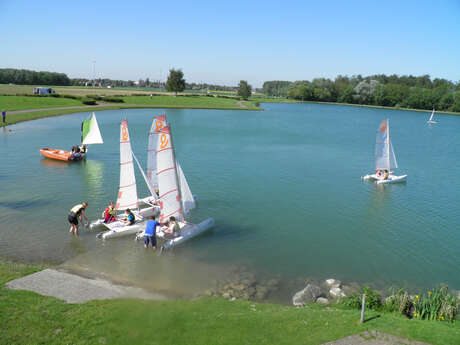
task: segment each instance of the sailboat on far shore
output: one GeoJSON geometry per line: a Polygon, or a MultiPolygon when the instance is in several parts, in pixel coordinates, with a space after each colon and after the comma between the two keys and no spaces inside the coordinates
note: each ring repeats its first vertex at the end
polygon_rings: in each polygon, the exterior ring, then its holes
{"type": "Polygon", "coordinates": [[[438,121],[434,121],[433,118],[435,113],[435,109],[433,109],[430,117],[428,121],[427,122],[427,123],[432,124],[438,123],[436,122],[438,121]]]}
{"type": "Polygon", "coordinates": [[[377,132],[375,152],[375,164],[376,174],[369,174],[362,177],[363,180],[373,181],[378,184],[384,184],[404,182],[408,176],[406,175],[395,176],[391,169],[396,169],[398,166],[392,144],[390,138],[389,119],[382,121],[377,132]]]}

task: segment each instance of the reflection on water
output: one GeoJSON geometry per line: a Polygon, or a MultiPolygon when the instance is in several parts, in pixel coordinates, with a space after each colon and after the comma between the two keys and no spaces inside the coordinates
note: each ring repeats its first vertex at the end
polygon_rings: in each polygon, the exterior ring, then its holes
{"type": "MultiPolygon", "coordinates": [[[[145,109],[100,112],[97,116],[105,144],[91,147],[85,162],[66,163],[41,158],[38,150],[42,147],[68,147],[79,138],[76,130],[87,113],[44,119],[13,126],[14,131],[1,130],[0,201],[0,255],[11,258],[62,263],[67,269],[96,274],[124,282],[169,292],[178,296],[190,296],[215,284],[215,280],[230,280],[227,285],[253,284],[244,293],[262,296],[272,294],[265,287],[291,292],[301,278],[334,278],[366,284],[422,286],[430,287],[441,282],[460,288],[458,265],[460,261],[460,210],[457,205],[460,169],[457,146],[452,144],[460,140],[460,120],[453,116],[443,116],[442,125],[430,129],[417,113],[335,106],[304,104],[266,104],[266,111],[248,113],[235,111],[165,110],[172,125],[177,155],[193,193],[198,196],[199,202],[190,221],[199,221],[213,216],[216,225],[213,230],[177,249],[170,255],[160,257],[130,237],[104,241],[96,240],[96,233],[82,228],[78,239],[68,233],[67,213],[77,203],[88,201],[87,217],[97,219],[109,201],[115,201],[119,182],[119,122],[128,116],[133,149],[141,164],[145,167],[148,132],[153,117],[162,111],[145,109]],[[399,172],[409,175],[407,184],[379,185],[365,183],[359,179],[373,163],[376,128],[383,118],[390,118],[392,125],[392,140],[398,148],[399,172]],[[245,267],[243,272],[235,272],[234,266],[245,267]],[[244,278],[227,279],[235,274],[244,278]]],[[[140,197],[148,192],[141,175],[136,172],[140,197]]]]}
{"type": "Polygon", "coordinates": [[[71,164],[75,164],[75,162],[72,162],[57,160],[45,158],[41,158],[40,162],[43,166],[51,169],[60,168],[68,168],[71,164]]]}
{"type": "Polygon", "coordinates": [[[87,160],[82,161],[84,177],[84,181],[86,189],[87,195],[101,195],[103,191],[104,166],[102,162],[90,159],[85,159],[87,160]]]}

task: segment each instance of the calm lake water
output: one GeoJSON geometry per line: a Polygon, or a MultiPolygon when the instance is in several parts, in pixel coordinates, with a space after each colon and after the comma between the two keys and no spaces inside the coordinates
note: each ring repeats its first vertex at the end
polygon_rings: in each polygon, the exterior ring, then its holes
{"type": "MultiPolygon", "coordinates": [[[[427,125],[429,113],[311,104],[263,104],[265,111],[171,110],[144,109],[96,112],[105,144],[90,146],[86,162],[70,164],[40,158],[38,149],[45,147],[69,149],[80,140],[80,123],[90,114],[84,113],[36,120],[0,129],[0,257],[57,263],[64,267],[182,296],[207,287],[211,280],[220,278],[236,265],[241,265],[261,276],[278,277],[284,281],[309,277],[316,279],[330,278],[382,287],[390,286],[429,287],[443,282],[454,288],[460,288],[460,212],[458,192],[460,188],[460,117],[439,114],[437,125],[427,125]],[[145,167],[148,131],[153,117],[164,112],[171,123],[177,155],[193,193],[197,195],[199,204],[193,212],[192,222],[214,217],[216,224],[212,231],[161,257],[149,251],[131,237],[102,241],[95,238],[96,233],[84,229],[77,239],[68,233],[67,215],[71,206],[86,199],[89,203],[88,218],[96,219],[110,200],[115,201],[119,182],[119,122],[127,117],[135,154],[145,167]],[[380,121],[390,118],[392,141],[400,168],[395,172],[408,174],[408,183],[382,186],[361,181],[360,177],[373,171],[375,136],[380,121]]],[[[148,192],[139,173],[137,177],[140,197],[148,192]]]]}

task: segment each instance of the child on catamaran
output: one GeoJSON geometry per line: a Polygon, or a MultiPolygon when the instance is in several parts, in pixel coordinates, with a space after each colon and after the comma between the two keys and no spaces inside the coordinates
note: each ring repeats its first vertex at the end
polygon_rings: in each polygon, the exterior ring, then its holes
{"type": "Polygon", "coordinates": [[[114,209],[113,202],[110,202],[109,204],[102,214],[102,216],[104,219],[104,223],[110,223],[116,220],[116,210],[114,209]]]}

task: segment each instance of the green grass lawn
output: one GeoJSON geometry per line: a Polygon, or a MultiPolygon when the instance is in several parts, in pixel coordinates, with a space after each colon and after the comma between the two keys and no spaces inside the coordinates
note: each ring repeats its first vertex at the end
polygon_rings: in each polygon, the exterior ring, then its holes
{"type": "Polygon", "coordinates": [[[148,96],[127,96],[123,97],[125,104],[140,104],[148,106],[163,107],[171,107],[211,109],[239,109],[262,110],[255,106],[252,102],[242,101],[242,103],[248,108],[241,107],[236,99],[202,96],[176,96],[178,97],[163,95],[156,95],[151,98],[148,96]]]}
{"type": "MultiPolygon", "coordinates": [[[[80,112],[86,112],[89,114],[93,111],[111,110],[121,108],[118,106],[108,106],[104,107],[100,107],[92,108],[91,107],[60,110],[51,110],[32,112],[27,112],[15,114],[7,114],[7,120],[6,125],[11,125],[16,123],[38,119],[46,117],[50,117],[80,112]]],[[[4,127],[5,125],[0,121],[0,127],[4,127]]]]}
{"type": "Polygon", "coordinates": [[[368,330],[376,330],[397,336],[427,342],[433,344],[460,344],[460,325],[444,322],[432,322],[417,320],[409,320],[399,315],[384,313],[370,312],[365,316],[371,320],[359,325],[359,311],[340,308],[333,306],[328,307],[315,305],[299,308],[242,301],[231,302],[221,298],[205,298],[193,301],[176,300],[166,301],[153,301],[122,299],[89,302],[81,304],[68,304],[54,298],[42,296],[31,292],[8,290],[3,283],[7,281],[42,269],[32,266],[0,261],[0,344],[200,344],[319,344],[368,330]]]}
{"type": "Polygon", "coordinates": [[[12,111],[19,110],[36,109],[43,108],[64,107],[79,106],[83,105],[81,101],[73,99],[65,98],[46,97],[26,96],[0,96],[0,110],[12,111]]]}

